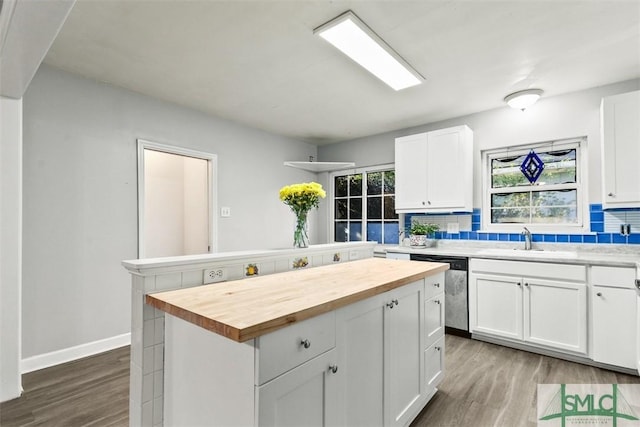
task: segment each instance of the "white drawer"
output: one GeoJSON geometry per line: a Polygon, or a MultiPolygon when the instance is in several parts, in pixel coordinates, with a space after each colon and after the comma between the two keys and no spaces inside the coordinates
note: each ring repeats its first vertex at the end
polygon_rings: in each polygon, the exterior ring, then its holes
{"type": "Polygon", "coordinates": [[[586,282],[586,266],[582,265],[562,264],[543,262],[511,261],[483,259],[470,259],[469,268],[469,273],[485,273],[497,275],[502,274],[534,278],[538,278],[554,280],[562,280],[578,282],[586,282]]]}
{"type": "Polygon", "coordinates": [[[635,288],[636,272],[635,268],[614,267],[598,266],[593,266],[591,269],[591,284],[595,285],[615,287],[632,289],[635,288]]]}
{"type": "Polygon", "coordinates": [[[441,272],[434,275],[425,278],[425,300],[428,300],[435,296],[439,294],[444,293],[445,277],[445,272],[441,272]]]}
{"type": "Polygon", "coordinates": [[[335,310],[327,313],[296,323],[260,337],[256,339],[258,371],[257,385],[260,385],[334,347],[335,347],[335,310]]]}

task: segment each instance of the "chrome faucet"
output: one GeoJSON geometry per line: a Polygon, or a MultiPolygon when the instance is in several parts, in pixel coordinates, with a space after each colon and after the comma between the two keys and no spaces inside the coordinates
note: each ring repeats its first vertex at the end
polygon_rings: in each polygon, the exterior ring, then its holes
{"type": "Polygon", "coordinates": [[[523,227],[522,235],[524,235],[525,241],[524,251],[525,250],[531,250],[532,248],[531,232],[525,227],[523,227]]]}

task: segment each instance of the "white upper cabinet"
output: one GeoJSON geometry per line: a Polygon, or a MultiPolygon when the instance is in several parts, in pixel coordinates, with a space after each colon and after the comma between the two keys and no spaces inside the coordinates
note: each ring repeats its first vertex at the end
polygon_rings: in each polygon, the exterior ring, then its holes
{"type": "Polygon", "coordinates": [[[397,138],[395,142],[396,200],[396,212],[471,212],[473,200],[473,133],[467,125],[444,129],[397,138]]]}
{"type": "Polygon", "coordinates": [[[638,163],[640,156],[640,91],[636,91],[609,97],[603,98],[601,105],[601,122],[603,194],[602,200],[604,209],[611,208],[640,207],[640,170],[638,163]]]}

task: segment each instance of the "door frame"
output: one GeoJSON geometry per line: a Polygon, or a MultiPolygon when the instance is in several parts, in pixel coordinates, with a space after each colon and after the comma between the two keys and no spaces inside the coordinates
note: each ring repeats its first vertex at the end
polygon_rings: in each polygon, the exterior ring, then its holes
{"type": "Polygon", "coordinates": [[[214,220],[217,209],[217,173],[218,169],[217,160],[217,155],[161,143],[154,142],[142,139],[137,139],[137,172],[138,184],[137,188],[138,204],[138,259],[144,258],[144,201],[145,197],[144,184],[145,184],[144,153],[146,149],[172,154],[200,159],[207,160],[209,201],[209,253],[213,253],[217,252],[218,246],[218,228],[217,221],[214,220]]]}

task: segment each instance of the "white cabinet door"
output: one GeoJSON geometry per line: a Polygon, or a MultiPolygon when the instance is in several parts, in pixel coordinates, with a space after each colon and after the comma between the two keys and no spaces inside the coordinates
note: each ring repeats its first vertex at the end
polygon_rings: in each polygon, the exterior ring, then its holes
{"type": "Polygon", "coordinates": [[[517,277],[482,275],[470,275],[470,294],[469,299],[470,331],[484,333],[519,340],[523,338],[522,285],[521,278],[517,277]]]}
{"type": "Polygon", "coordinates": [[[470,180],[472,164],[472,143],[468,139],[464,127],[445,129],[428,133],[427,150],[427,208],[457,211],[462,211],[470,208],[471,202],[472,183],[470,180]]]}
{"type": "Polygon", "coordinates": [[[395,206],[398,212],[437,212],[472,211],[473,171],[473,133],[466,125],[397,138],[395,144],[396,201],[395,206]]]}
{"type": "Polygon", "coordinates": [[[611,288],[600,286],[593,286],[591,294],[593,314],[592,318],[593,328],[593,359],[598,362],[634,369],[638,369],[637,342],[638,319],[637,314],[637,291],[632,289],[611,288]]]}
{"type": "Polygon", "coordinates": [[[396,209],[408,209],[425,208],[427,203],[427,169],[426,165],[427,153],[427,133],[423,133],[404,137],[397,138],[395,142],[395,205],[396,209]]]}
{"type": "Polygon", "coordinates": [[[603,169],[603,208],[628,207],[640,207],[640,168],[638,168],[638,159],[640,159],[640,91],[603,98],[601,108],[601,118],[603,169]]]}
{"type": "Polygon", "coordinates": [[[386,416],[385,426],[403,426],[408,424],[421,408],[417,406],[424,403],[422,398],[425,390],[423,353],[424,347],[423,330],[424,282],[423,280],[402,287],[383,295],[388,295],[384,305],[388,307],[385,313],[385,362],[384,379],[385,385],[384,405],[386,416]]]}
{"type": "Polygon", "coordinates": [[[425,320],[425,335],[426,341],[425,346],[429,347],[444,334],[445,303],[444,294],[439,294],[425,301],[425,308],[424,312],[425,320]]]}
{"type": "Polygon", "coordinates": [[[583,354],[587,354],[587,300],[585,284],[536,279],[524,278],[524,341],[583,354]]]}
{"type": "Polygon", "coordinates": [[[384,336],[384,316],[387,309],[384,305],[382,294],[339,309],[336,314],[337,329],[336,334],[336,346],[338,353],[338,366],[341,377],[338,398],[340,425],[347,426],[380,426],[384,424],[383,408],[384,336]]]}
{"type": "Polygon", "coordinates": [[[430,395],[434,390],[440,383],[444,377],[445,366],[444,363],[444,354],[445,338],[441,337],[438,341],[428,348],[425,352],[425,371],[427,384],[426,385],[426,393],[430,395]]]}
{"type": "Polygon", "coordinates": [[[333,349],[295,368],[257,388],[258,416],[258,426],[289,426],[293,427],[310,426],[332,426],[338,424],[337,413],[337,393],[339,369],[334,373],[331,368],[336,364],[336,350],[333,349]]]}

